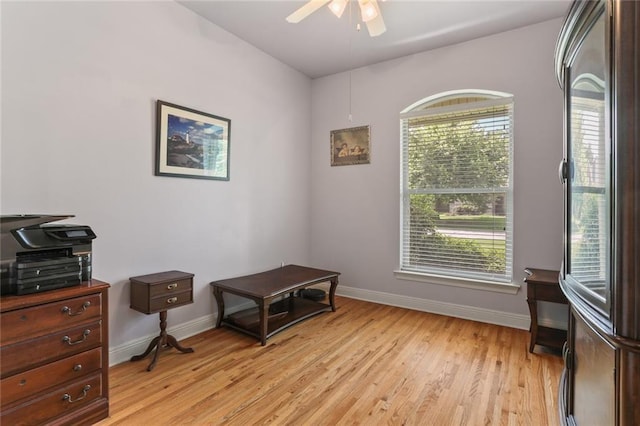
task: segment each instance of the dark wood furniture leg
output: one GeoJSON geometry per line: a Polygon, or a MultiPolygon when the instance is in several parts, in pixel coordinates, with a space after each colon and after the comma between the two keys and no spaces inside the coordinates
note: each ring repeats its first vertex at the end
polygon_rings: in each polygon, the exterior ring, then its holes
{"type": "Polygon", "coordinates": [[[214,287],[213,291],[217,304],[218,310],[218,314],[216,324],[216,328],[220,328],[222,321],[224,317],[224,311],[225,309],[223,296],[222,291],[220,288],[214,287]]]}
{"type": "Polygon", "coordinates": [[[266,298],[258,302],[259,314],[260,338],[262,347],[266,345],[268,329],[268,325],[269,309],[270,303],[272,299],[270,298],[266,298]]]}
{"type": "Polygon", "coordinates": [[[160,312],[160,335],[153,339],[143,354],[134,356],[129,361],[138,361],[144,359],[155,347],[155,352],[151,362],[147,368],[147,371],[152,371],[156,364],[160,351],[172,347],[184,353],[192,353],[195,351],[191,348],[186,348],[180,345],[174,337],[167,334],[166,330],[167,322],[167,311],[165,310],[160,312]]]}
{"type": "Polygon", "coordinates": [[[336,277],[330,281],[330,286],[329,299],[332,310],[332,312],[336,312],[335,299],[335,294],[338,284],[338,278],[336,277]]]}
{"type": "Polygon", "coordinates": [[[531,322],[530,327],[530,334],[531,332],[530,341],[529,352],[533,353],[535,345],[536,345],[538,330],[537,305],[536,300],[527,299],[527,301],[530,313],[531,322]]]}

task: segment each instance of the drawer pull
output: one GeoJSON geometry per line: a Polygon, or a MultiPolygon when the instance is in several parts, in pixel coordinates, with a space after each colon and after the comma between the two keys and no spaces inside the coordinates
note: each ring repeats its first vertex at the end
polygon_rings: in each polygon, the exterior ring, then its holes
{"type": "Polygon", "coordinates": [[[72,342],[69,336],[65,335],[62,339],[63,342],[68,344],[70,346],[76,345],[85,341],[89,335],[91,331],[90,329],[85,329],[83,332],[83,337],[79,340],[72,342]]]}
{"type": "Polygon", "coordinates": [[[167,304],[173,304],[177,302],[178,300],[178,298],[176,297],[172,297],[168,299],[167,300],[167,304]]]}
{"type": "Polygon", "coordinates": [[[91,386],[87,384],[88,385],[85,385],[82,391],[82,395],[74,400],[72,398],[68,393],[65,393],[62,398],[64,400],[70,403],[74,403],[79,401],[85,398],[86,397],[88,392],[91,388],[91,386]]]}
{"type": "Polygon", "coordinates": [[[80,364],[76,364],[75,366],[74,364],[73,370],[74,372],[78,372],[82,370],[82,365],[80,364]]]}
{"type": "Polygon", "coordinates": [[[172,290],[177,288],[178,286],[178,284],[176,283],[172,283],[167,286],[167,290],[172,290]]]}
{"type": "Polygon", "coordinates": [[[61,310],[61,311],[64,315],[65,313],[69,316],[76,316],[81,314],[87,310],[90,307],[91,303],[90,301],[85,301],[82,306],[81,310],[77,311],[75,313],[70,310],[72,309],[67,306],[64,306],[61,310]]]}

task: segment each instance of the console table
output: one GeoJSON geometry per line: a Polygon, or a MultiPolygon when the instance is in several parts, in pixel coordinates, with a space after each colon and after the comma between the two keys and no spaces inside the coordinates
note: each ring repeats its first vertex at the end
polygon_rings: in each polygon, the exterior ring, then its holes
{"type": "Polygon", "coordinates": [[[537,301],[543,301],[568,305],[568,302],[559,285],[559,271],[528,268],[524,270],[528,275],[524,280],[527,284],[527,302],[529,307],[531,319],[531,336],[529,352],[533,352],[535,345],[537,344],[561,350],[567,338],[567,331],[538,325],[537,310],[537,301]]]}
{"type": "Polygon", "coordinates": [[[166,332],[167,320],[167,310],[173,308],[193,303],[193,274],[179,271],[169,271],[130,278],[130,307],[145,314],[160,313],[160,334],[151,341],[144,353],[132,357],[129,361],[138,361],[144,359],[155,348],[155,353],[146,371],[150,371],[155,367],[160,351],[172,347],[184,353],[191,353],[195,351],[191,348],[185,348],[180,345],[175,338],[166,332]]]}
{"type": "Polygon", "coordinates": [[[211,282],[218,307],[217,327],[224,325],[259,339],[264,347],[268,338],[290,326],[321,312],[336,310],[334,298],[340,273],[296,265],[287,265],[280,268],[260,273],[228,279],[211,282]],[[295,295],[296,290],[300,290],[313,284],[330,281],[329,304],[309,300],[295,295]],[[250,299],[256,303],[257,307],[234,313],[225,317],[225,309],[223,293],[230,293],[250,299]],[[274,302],[279,296],[283,299],[274,302]]]}

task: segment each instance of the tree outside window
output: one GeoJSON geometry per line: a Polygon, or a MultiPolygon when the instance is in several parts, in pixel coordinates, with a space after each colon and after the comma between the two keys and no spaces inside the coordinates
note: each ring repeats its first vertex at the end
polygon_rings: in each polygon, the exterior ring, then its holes
{"type": "Polygon", "coordinates": [[[428,101],[405,112],[401,118],[403,141],[403,173],[401,269],[407,271],[486,280],[511,281],[512,217],[511,213],[512,157],[512,98],[503,96],[462,93],[454,95],[448,94],[428,101]]]}

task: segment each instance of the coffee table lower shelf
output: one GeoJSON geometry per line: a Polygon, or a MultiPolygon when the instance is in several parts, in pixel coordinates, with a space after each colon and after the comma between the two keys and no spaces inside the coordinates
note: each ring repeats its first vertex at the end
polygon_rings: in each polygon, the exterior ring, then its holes
{"type": "MultiPolygon", "coordinates": [[[[327,304],[295,296],[272,303],[269,307],[266,339],[281,331],[299,322],[323,312],[332,311],[332,307],[327,304]]],[[[229,315],[222,319],[222,324],[226,326],[261,340],[259,308],[256,307],[240,311],[229,315]]]]}

